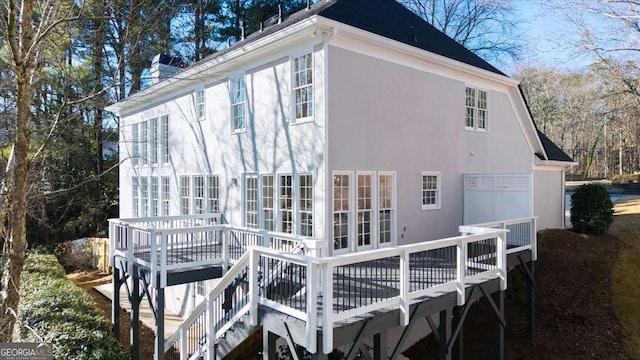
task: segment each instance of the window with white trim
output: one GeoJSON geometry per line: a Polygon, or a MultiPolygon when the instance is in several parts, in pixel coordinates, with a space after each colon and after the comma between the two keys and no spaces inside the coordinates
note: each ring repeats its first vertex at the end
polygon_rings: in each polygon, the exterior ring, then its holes
{"type": "Polygon", "coordinates": [[[180,215],[186,215],[190,214],[191,206],[190,182],[190,176],[180,176],[180,215]]]}
{"type": "Polygon", "coordinates": [[[136,177],[132,177],[132,209],[133,217],[139,217],[140,215],[140,210],[139,206],[140,202],[140,188],[139,179],[136,177]]]}
{"type": "Polygon", "coordinates": [[[438,172],[422,172],[422,210],[440,209],[441,205],[440,200],[441,196],[440,173],[438,172]]]}
{"type": "Polygon", "coordinates": [[[207,184],[208,186],[207,191],[208,211],[211,213],[219,213],[219,194],[220,190],[219,183],[219,177],[216,175],[209,175],[207,179],[207,184]]]}
{"type": "Polygon", "coordinates": [[[279,207],[280,231],[286,233],[293,233],[293,190],[292,175],[279,175],[279,207]]]}
{"type": "Polygon", "coordinates": [[[163,165],[169,164],[169,130],[168,115],[164,115],[160,117],[160,159],[163,165]]]}
{"type": "Polygon", "coordinates": [[[333,249],[336,250],[347,249],[349,246],[349,231],[350,213],[351,209],[350,204],[350,175],[346,174],[334,174],[333,179],[333,249]]]}
{"type": "Polygon", "coordinates": [[[200,121],[205,119],[205,89],[201,89],[196,92],[196,120],[200,121]]]}
{"type": "Polygon", "coordinates": [[[159,140],[158,133],[158,118],[154,118],[149,120],[150,134],[149,133],[150,139],[150,157],[149,157],[151,165],[156,165],[158,162],[158,149],[159,145],[158,140],[159,140]]]}
{"type": "Polygon", "coordinates": [[[357,174],[357,197],[356,201],[357,205],[357,243],[358,247],[367,247],[372,245],[374,213],[373,194],[373,180],[374,174],[357,174]]]}
{"type": "Polygon", "coordinates": [[[170,212],[170,179],[167,175],[160,178],[161,184],[161,204],[162,202],[161,208],[162,208],[161,212],[162,216],[168,216],[170,212]]]}
{"type": "Polygon", "coordinates": [[[379,174],[378,179],[378,211],[379,215],[378,224],[378,239],[380,245],[391,243],[393,237],[394,208],[394,174],[379,174]]]}
{"type": "Polygon", "coordinates": [[[148,217],[149,213],[148,214],[149,208],[149,195],[148,178],[146,177],[141,177],[140,180],[140,188],[141,208],[141,212],[140,212],[142,217],[148,217]]]}
{"type": "Polygon", "coordinates": [[[150,177],[150,216],[154,217],[159,215],[160,205],[159,181],[159,177],[150,177]]]}
{"type": "Polygon", "coordinates": [[[206,290],[205,281],[198,281],[194,283],[195,289],[195,291],[196,295],[201,296],[205,296],[206,294],[206,290]]]}
{"type": "Polygon", "coordinates": [[[245,177],[245,227],[256,228],[258,227],[258,177],[253,175],[245,177]]]}
{"type": "Polygon", "coordinates": [[[488,129],[488,94],[486,90],[476,88],[467,86],[465,89],[465,129],[485,131],[488,129]]]}
{"type": "Polygon", "coordinates": [[[264,229],[271,231],[275,230],[275,204],[274,181],[274,175],[262,175],[262,208],[264,225],[264,229]]]}
{"type": "Polygon", "coordinates": [[[245,79],[243,75],[230,79],[231,124],[232,133],[233,132],[245,131],[246,127],[245,100],[246,95],[245,90],[245,79]]]}
{"type": "Polygon", "coordinates": [[[299,175],[298,179],[299,189],[299,209],[298,209],[300,225],[300,235],[304,236],[313,237],[313,175],[299,175]]]}
{"type": "Polygon", "coordinates": [[[205,185],[204,181],[205,179],[203,175],[193,176],[193,196],[194,214],[202,214],[206,212],[205,193],[205,185]]]}
{"type": "Polygon", "coordinates": [[[142,165],[147,165],[149,160],[148,155],[148,144],[149,140],[148,135],[149,137],[148,121],[140,122],[140,156],[142,165]]]}
{"type": "Polygon", "coordinates": [[[294,122],[313,117],[313,53],[309,53],[292,59],[292,72],[293,78],[292,85],[294,104],[293,103],[294,118],[294,122]]]}
{"type": "Polygon", "coordinates": [[[137,123],[132,125],[132,150],[131,157],[132,165],[134,166],[138,166],[139,162],[139,155],[140,157],[139,150],[140,135],[139,130],[139,123],[138,125],[137,123]]]}

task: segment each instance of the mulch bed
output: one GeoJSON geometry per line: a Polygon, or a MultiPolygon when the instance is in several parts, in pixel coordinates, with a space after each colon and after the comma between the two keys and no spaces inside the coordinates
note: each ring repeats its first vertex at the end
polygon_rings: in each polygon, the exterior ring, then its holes
{"type": "MultiPolygon", "coordinates": [[[[507,326],[505,330],[505,359],[628,359],[623,350],[621,330],[614,314],[611,302],[611,270],[622,245],[618,239],[610,235],[592,236],[580,235],[564,230],[548,230],[539,236],[538,260],[535,265],[536,291],[536,331],[533,341],[528,338],[526,332],[526,283],[522,275],[515,269],[509,272],[509,283],[505,298],[505,315],[507,326]]],[[[472,306],[464,324],[464,337],[465,357],[472,359],[493,359],[492,338],[496,322],[495,314],[484,298],[472,306]]],[[[437,344],[430,335],[406,351],[404,355],[412,360],[433,359],[437,357],[437,344]]]]}

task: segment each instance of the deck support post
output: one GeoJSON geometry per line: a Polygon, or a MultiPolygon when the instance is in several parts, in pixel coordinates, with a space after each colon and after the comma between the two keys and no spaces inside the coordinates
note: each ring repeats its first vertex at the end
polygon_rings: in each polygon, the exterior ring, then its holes
{"type": "Polygon", "coordinates": [[[533,339],[535,334],[535,288],[534,275],[534,260],[529,263],[529,269],[530,277],[527,282],[527,311],[526,315],[527,323],[527,332],[529,339],[533,339]]]}
{"type": "Polygon", "coordinates": [[[373,360],[387,360],[387,331],[384,331],[374,335],[373,340],[373,347],[374,353],[373,360]]]}
{"type": "Polygon", "coordinates": [[[455,306],[453,309],[453,313],[452,328],[458,328],[459,331],[455,340],[453,344],[452,351],[452,357],[457,360],[463,360],[464,356],[463,330],[464,318],[463,316],[464,308],[463,306],[455,306]]]}
{"type": "Polygon", "coordinates": [[[130,354],[132,360],[139,360],[139,310],[141,299],[139,285],[139,280],[135,273],[138,269],[134,267],[134,273],[132,277],[132,290],[130,294],[131,311],[130,320],[130,354]]]}
{"type": "Polygon", "coordinates": [[[451,336],[451,309],[445,309],[440,311],[439,315],[438,338],[440,339],[438,353],[438,360],[451,360],[451,354],[449,350],[448,343],[451,336]]]}
{"type": "Polygon", "coordinates": [[[275,334],[264,329],[263,334],[263,360],[275,359],[277,356],[277,340],[278,336],[275,334]]]}
{"type": "Polygon", "coordinates": [[[494,359],[499,360],[504,360],[504,331],[505,327],[504,320],[504,291],[498,291],[491,295],[498,311],[497,310],[496,317],[496,325],[494,339],[494,359]]]}
{"type": "Polygon", "coordinates": [[[165,293],[164,288],[158,287],[156,290],[156,337],[155,341],[156,351],[156,360],[163,360],[165,352],[164,336],[165,330],[164,322],[165,304],[165,293]]]}
{"type": "Polygon", "coordinates": [[[120,289],[122,285],[120,274],[120,269],[114,265],[113,269],[112,280],[113,289],[112,310],[112,332],[118,341],[120,341],[120,293],[120,289]]]}

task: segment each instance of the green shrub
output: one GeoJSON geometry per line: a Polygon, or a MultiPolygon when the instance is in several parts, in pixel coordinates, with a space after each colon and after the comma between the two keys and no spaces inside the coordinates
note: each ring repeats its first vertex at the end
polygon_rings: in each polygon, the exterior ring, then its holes
{"type": "Polygon", "coordinates": [[[40,342],[40,336],[44,342],[53,344],[55,359],[100,360],[127,358],[122,348],[112,334],[110,323],[104,318],[91,297],[65,277],[65,273],[62,267],[57,261],[54,255],[31,254],[27,257],[21,279],[20,291],[21,299],[18,312],[18,321],[16,331],[18,341],[27,342],[40,342]]]}
{"type": "Polygon", "coordinates": [[[585,184],[577,188],[575,192],[571,197],[571,221],[574,231],[579,233],[596,234],[601,234],[607,231],[613,220],[613,205],[610,199],[610,195],[604,186],[597,184],[585,184]]]}

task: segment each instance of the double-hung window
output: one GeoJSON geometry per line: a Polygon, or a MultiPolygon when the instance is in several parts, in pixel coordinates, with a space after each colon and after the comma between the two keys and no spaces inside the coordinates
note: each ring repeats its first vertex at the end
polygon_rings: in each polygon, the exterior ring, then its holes
{"type": "Polygon", "coordinates": [[[205,90],[203,89],[199,89],[201,90],[196,91],[196,120],[200,121],[205,119],[205,90]]]}
{"type": "Polygon", "coordinates": [[[275,230],[275,204],[274,181],[274,175],[262,175],[262,208],[264,225],[264,229],[271,231],[275,230]]]}
{"type": "Polygon", "coordinates": [[[193,177],[193,190],[194,214],[202,214],[206,212],[205,191],[204,176],[200,175],[193,177]]]}
{"type": "Polygon", "coordinates": [[[311,119],[313,115],[313,57],[312,53],[309,53],[292,59],[292,75],[293,73],[292,85],[294,104],[294,122],[311,119]]]}
{"type": "Polygon", "coordinates": [[[132,180],[132,207],[133,217],[139,217],[140,215],[140,187],[139,178],[137,177],[133,177],[132,180]]]}
{"type": "Polygon", "coordinates": [[[440,209],[441,205],[441,194],[440,173],[436,172],[422,172],[422,210],[440,209]]]}
{"type": "Polygon", "coordinates": [[[246,127],[246,118],[245,99],[246,95],[245,86],[245,79],[243,75],[230,79],[231,124],[231,132],[238,132],[245,131],[246,127]]]}
{"type": "Polygon", "coordinates": [[[300,235],[312,237],[313,235],[313,175],[301,175],[298,177],[299,189],[299,207],[300,235]]]}
{"type": "Polygon", "coordinates": [[[169,132],[168,115],[164,115],[160,117],[160,160],[163,165],[169,164],[169,132]]]}
{"type": "Polygon", "coordinates": [[[161,180],[161,204],[162,202],[161,208],[161,212],[162,216],[168,216],[170,212],[170,177],[166,176],[162,176],[160,182],[161,180]]]}
{"type": "Polygon", "coordinates": [[[488,94],[486,90],[484,90],[472,87],[466,87],[465,92],[465,128],[470,130],[487,131],[488,127],[488,94]]]}
{"type": "Polygon", "coordinates": [[[159,181],[159,177],[151,177],[150,180],[150,203],[151,207],[150,216],[154,217],[159,215],[160,205],[159,181]]]}
{"type": "Polygon", "coordinates": [[[141,204],[141,215],[142,217],[146,217],[150,214],[148,212],[149,206],[149,195],[148,178],[146,177],[140,177],[140,182],[141,204]]]}
{"type": "Polygon", "coordinates": [[[350,174],[336,173],[333,177],[333,249],[336,250],[348,249],[349,245],[349,235],[350,229],[349,225],[351,216],[350,193],[350,174]]]}
{"type": "Polygon", "coordinates": [[[378,222],[379,226],[378,230],[379,240],[380,246],[391,243],[393,236],[394,222],[395,216],[394,211],[394,195],[394,174],[379,174],[378,179],[378,209],[379,217],[378,222]]]}
{"type": "Polygon", "coordinates": [[[140,139],[139,126],[141,126],[137,123],[132,125],[132,149],[131,154],[132,166],[136,166],[140,163],[139,159],[140,153],[139,155],[140,139]]]}
{"type": "Polygon", "coordinates": [[[207,187],[208,210],[211,213],[219,213],[219,193],[220,189],[219,184],[219,177],[216,175],[209,175],[207,181],[208,189],[207,187]]]}
{"type": "Polygon", "coordinates": [[[180,176],[180,215],[189,215],[191,208],[191,201],[190,192],[191,188],[190,183],[191,178],[188,176],[180,176]]]}
{"type": "Polygon", "coordinates": [[[149,138],[148,123],[149,122],[145,121],[140,123],[140,151],[141,162],[143,166],[144,165],[148,164],[149,159],[148,156],[148,146],[149,138]]]}
{"type": "Polygon", "coordinates": [[[157,165],[158,161],[158,143],[159,137],[158,130],[158,118],[154,118],[149,120],[150,134],[149,133],[150,139],[150,163],[153,165],[157,165]]]}
{"type": "Polygon", "coordinates": [[[373,179],[375,174],[366,173],[357,175],[357,241],[358,247],[368,247],[372,245],[373,231],[373,226],[375,218],[374,215],[373,179]]]}
{"type": "Polygon", "coordinates": [[[293,184],[291,175],[280,175],[279,178],[279,206],[280,231],[286,233],[293,233],[293,184]]]}
{"type": "Polygon", "coordinates": [[[258,227],[258,177],[251,175],[247,175],[245,178],[245,227],[256,228],[258,227]]]}

